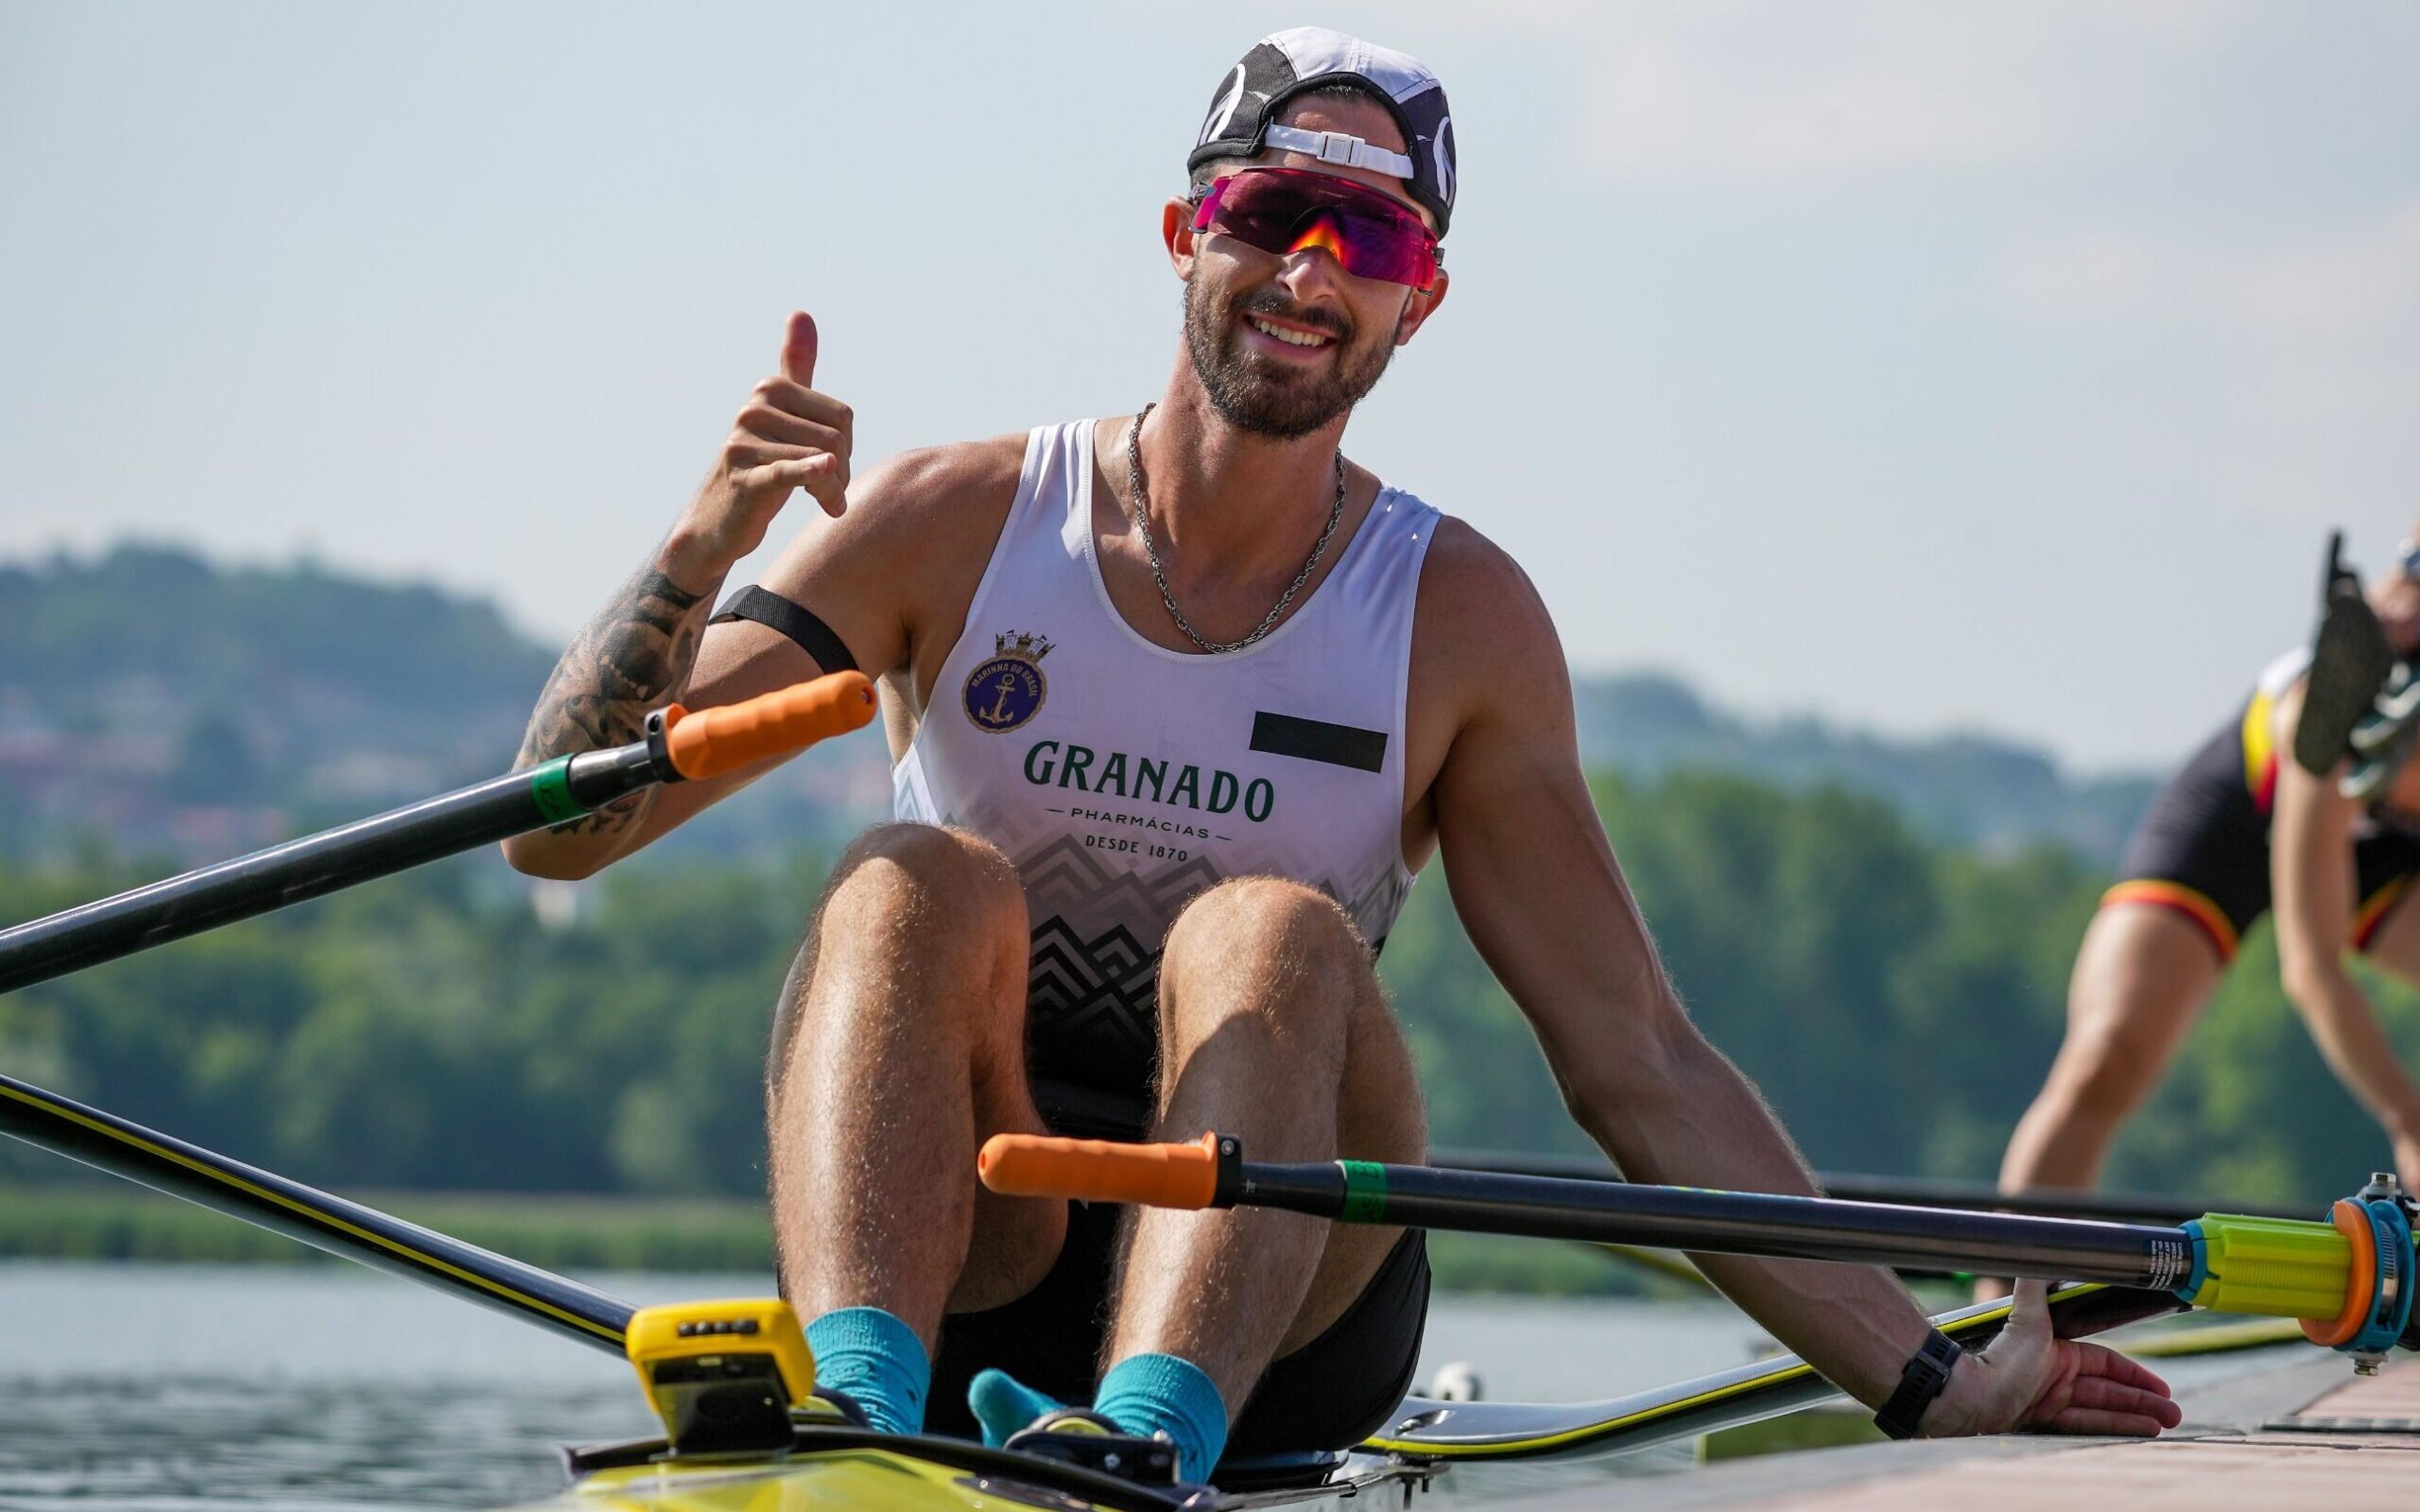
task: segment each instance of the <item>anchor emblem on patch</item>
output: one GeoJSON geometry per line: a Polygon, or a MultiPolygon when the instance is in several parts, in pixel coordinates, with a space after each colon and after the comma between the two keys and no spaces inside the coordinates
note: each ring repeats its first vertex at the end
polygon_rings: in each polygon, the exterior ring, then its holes
{"type": "Polygon", "coordinates": [[[1053,646],[1046,638],[1016,631],[995,635],[995,655],[971,671],[964,688],[963,704],[970,720],[979,729],[990,733],[1006,733],[1023,726],[1038,713],[1047,696],[1047,683],[1039,664],[1053,646]]]}

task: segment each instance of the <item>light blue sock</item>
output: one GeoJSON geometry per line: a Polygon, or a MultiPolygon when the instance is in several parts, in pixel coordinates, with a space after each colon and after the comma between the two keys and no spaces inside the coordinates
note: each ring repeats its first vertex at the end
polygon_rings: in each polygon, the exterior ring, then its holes
{"type": "Polygon", "coordinates": [[[1225,1446],[1230,1427],[1227,1409],[1215,1384],[1201,1368],[1179,1357],[1161,1353],[1140,1353],[1117,1362],[1101,1379],[1094,1409],[1126,1432],[1142,1438],[1164,1432],[1178,1450],[1180,1477],[1190,1482],[1206,1481],[1225,1446]]]}
{"type": "Polygon", "coordinates": [[[1011,1436],[1028,1427],[1043,1415],[1067,1405],[1019,1382],[1000,1368],[985,1368],[970,1381],[967,1403],[982,1428],[984,1443],[992,1447],[1002,1447],[1011,1436]]]}
{"type": "Polygon", "coordinates": [[[804,1335],[814,1358],[817,1385],[846,1394],[864,1412],[872,1427],[886,1432],[921,1433],[932,1370],[927,1353],[916,1333],[899,1318],[880,1308],[861,1306],[831,1310],[805,1325],[804,1335]]]}

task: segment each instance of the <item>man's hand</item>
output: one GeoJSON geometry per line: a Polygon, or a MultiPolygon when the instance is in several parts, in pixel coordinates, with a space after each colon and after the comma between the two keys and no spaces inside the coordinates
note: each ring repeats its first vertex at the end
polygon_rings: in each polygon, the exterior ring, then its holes
{"type": "Polygon", "coordinates": [[[2182,1421],[2166,1383],[2146,1366],[2100,1344],[2057,1338],[2053,1332],[2044,1281],[2019,1281],[2009,1324],[1987,1350],[1961,1358],[1947,1386],[1923,1416],[1919,1427],[1927,1437],[2023,1431],[2149,1437],[2182,1421]]]}
{"type": "Polygon", "coordinates": [[[758,384],[737,418],[708,477],[674,532],[664,562],[669,574],[681,582],[717,580],[763,541],[771,521],[796,489],[807,489],[829,516],[839,517],[845,509],[854,418],[848,406],[812,388],[818,336],[813,318],[802,311],[789,316],[778,374],[758,384]]]}

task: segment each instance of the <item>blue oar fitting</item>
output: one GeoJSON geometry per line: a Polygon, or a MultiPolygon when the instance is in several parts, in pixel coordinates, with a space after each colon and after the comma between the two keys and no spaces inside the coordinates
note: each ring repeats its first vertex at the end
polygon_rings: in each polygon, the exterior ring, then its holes
{"type": "Polygon", "coordinates": [[[2414,1296],[2415,1244],[2409,1199],[2399,1196],[2390,1198],[2372,1198],[2364,1202],[2377,1238],[2379,1259],[2378,1301],[2369,1323],[2349,1348],[2357,1353],[2382,1354],[2406,1337],[2412,1326],[2414,1296]]]}

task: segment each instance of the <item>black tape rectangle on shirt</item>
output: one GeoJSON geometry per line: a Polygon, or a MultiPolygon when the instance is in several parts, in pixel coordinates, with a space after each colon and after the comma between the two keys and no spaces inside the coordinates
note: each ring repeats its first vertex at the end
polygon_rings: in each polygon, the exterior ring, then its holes
{"type": "Polygon", "coordinates": [[[1264,711],[1257,711],[1249,748],[1253,751],[1292,757],[1375,773],[1382,771],[1388,737],[1387,733],[1264,711]]]}

